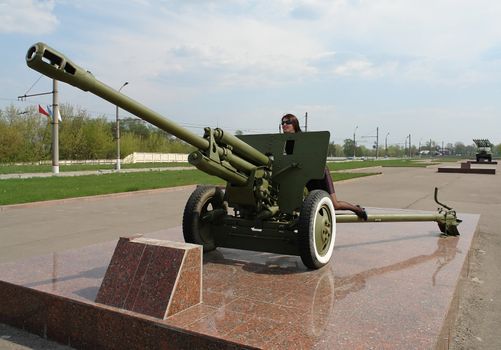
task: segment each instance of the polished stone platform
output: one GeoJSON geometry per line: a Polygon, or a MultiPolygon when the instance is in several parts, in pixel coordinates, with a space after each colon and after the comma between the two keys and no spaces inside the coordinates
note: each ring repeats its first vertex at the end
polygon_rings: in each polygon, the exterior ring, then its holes
{"type": "Polygon", "coordinates": [[[473,161],[469,160],[471,161],[467,161],[468,163],[473,164],[491,165],[496,165],[499,163],[496,161],[490,161],[492,162],[486,161],[473,161]]]}
{"type": "Polygon", "coordinates": [[[488,168],[473,168],[472,169],[471,164],[481,164],[479,163],[474,163],[471,161],[467,161],[469,162],[463,162],[461,163],[459,168],[455,167],[441,167],[437,168],[437,172],[442,173],[455,173],[476,174],[486,174],[495,175],[496,173],[496,169],[488,168]]]}
{"type": "MultiPolygon", "coordinates": [[[[203,264],[203,302],[163,320],[138,313],[100,304],[94,302],[117,242],[111,242],[0,265],[0,321],[77,348],[134,349],[177,348],[184,349],[202,348],[225,349],[250,348],[283,349],[299,348],[308,349],[400,349],[446,349],[457,308],[458,284],[467,271],[470,248],[477,229],[479,215],[457,214],[463,221],[459,228],[460,237],[441,237],[436,223],[370,223],[337,225],[336,245],[331,263],[320,270],[308,271],[297,257],[224,249],[205,254],[203,264]]],[[[182,241],[180,228],[145,234],[151,238],[182,241]]],[[[369,207],[369,213],[380,211],[369,207]]]]}

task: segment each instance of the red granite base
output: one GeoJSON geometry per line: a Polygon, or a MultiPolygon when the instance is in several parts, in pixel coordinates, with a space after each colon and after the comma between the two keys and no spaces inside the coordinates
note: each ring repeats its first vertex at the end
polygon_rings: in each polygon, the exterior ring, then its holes
{"type": "Polygon", "coordinates": [[[492,165],[496,165],[499,163],[496,161],[490,161],[492,162],[486,161],[466,161],[471,164],[475,164],[492,165]]]}
{"type": "MultiPolygon", "coordinates": [[[[95,298],[111,258],[115,242],[0,265],[0,321],[77,348],[124,349],[262,348],[275,349],[305,348],[311,349],[397,348],[414,349],[447,348],[449,332],[457,309],[456,299],[461,278],[465,275],[470,248],[477,229],[479,215],[459,214],[462,221],[459,237],[441,237],[435,223],[389,223],[339,224],[333,259],[330,264],[320,270],[308,271],[297,257],[224,249],[219,249],[204,256],[203,269],[203,302],[163,320],[95,303],[95,298]]],[[[179,228],[146,235],[155,238],[182,241],[182,234],[179,228]]]]}
{"type": "Polygon", "coordinates": [[[135,236],[136,237],[123,237],[119,239],[95,301],[107,305],[162,319],[175,314],[202,302],[202,247],[198,245],[147,238],[135,236]]]}
{"type": "Polygon", "coordinates": [[[455,173],[476,174],[488,174],[495,175],[496,173],[496,169],[475,168],[461,168],[443,167],[439,167],[438,170],[439,173],[455,173]]]}

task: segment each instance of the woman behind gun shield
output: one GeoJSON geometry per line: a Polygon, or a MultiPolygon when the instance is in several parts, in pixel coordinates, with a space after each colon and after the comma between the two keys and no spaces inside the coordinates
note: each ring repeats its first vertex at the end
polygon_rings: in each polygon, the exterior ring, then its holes
{"type": "MultiPolygon", "coordinates": [[[[364,208],[362,208],[358,205],[354,205],[344,201],[339,201],[336,196],[331,176],[327,167],[324,168],[324,176],[322,179],[314,180],[310,180],[306,185],[308,191],[319,189],[326,191],[330,195],[333,205],[336,210],[349,210],[355,213],[360,218],[367,221],[367,214],[364,208]]],[[[282,117],[281,121],[282,131],[285,133],[296,133],[301,131],[297,117],[292,114],[287,114],[282,117]]]]}

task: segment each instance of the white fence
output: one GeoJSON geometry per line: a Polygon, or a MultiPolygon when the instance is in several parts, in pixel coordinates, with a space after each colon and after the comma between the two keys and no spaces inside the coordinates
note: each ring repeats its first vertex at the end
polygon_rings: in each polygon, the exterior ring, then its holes
{"type": "Polygon", "coordinates": [[[127,164],[134,163],[149,163],[170,162],[188,162],[188,154],[174,153],[150,153],[134,152],[123,159],[123,163],[127,164]]]}
{"type": "MultiPolygon", "coordinates": [[[[172,162],[181,162],[188,163],[188,154],[174,153],[150,153],[134,152],[123,159],[122,163],[130,164],[135,163],[149,163],[172,162]]],[[[100,165],[101,164],[116,164],[116,159],[96,159],[92,160],[59,160],[59,165],[88,164],[100,165]]],[[[11,163],[14,165],[51,165],[53,161],[49,160],[43,160],[45,161],[29,162],[25,162],[11,163]]]]}
{"type": "MultiPolygon", "coordinates": [[[[116,159],[96,159],[94,160],[59,160],[59,165],[63,165],[84,164],[91,164],[95,165],[106,164],[114,164],[116,163],[116,159]]],[[[29,162],[25,162],[7,163],[7,165],[14,165],[18,166],[27,165],[51,165],[53,161],[49,160],[42,160],[44,161],[29,162]]],[[[2,165],[1,162],[0,165],[2,165]]]]}

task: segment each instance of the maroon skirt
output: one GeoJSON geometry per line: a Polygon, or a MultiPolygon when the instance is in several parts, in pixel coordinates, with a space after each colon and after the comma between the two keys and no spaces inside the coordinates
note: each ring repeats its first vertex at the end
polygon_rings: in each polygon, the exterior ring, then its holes
{"type": "Polygon", "coordinates": [[[326,166],[324,169],[324,175],[322,179],[314,179],[309,181],[306,185],[307,189],[311,192],[313,190],[320,189],[325,191],[330,194],[336,193],[335,192],[335,191],[332,179],[330,172],[326,166]]]}

